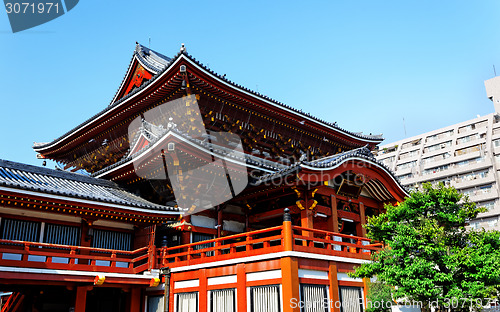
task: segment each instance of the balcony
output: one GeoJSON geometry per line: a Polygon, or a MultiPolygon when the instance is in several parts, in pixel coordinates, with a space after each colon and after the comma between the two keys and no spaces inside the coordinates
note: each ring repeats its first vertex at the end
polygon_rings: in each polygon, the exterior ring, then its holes
{"type": "Polygon", "coordinates": [[[141,274],[146,271],[166,266],[175,267],[208,263],[246,257],[258,256],[281,252],[297,252],[369,260],[372,253],[381,249],[381,243],[371,244],[370,239],[325,231],[303,228],[285,223],[283,225],[190,244],[165,248],[145,247],[132,251],[113,250],[76,246],[60,245],[21,241],[0,240],[0,266],[22,268],[47,269],[111,273],[134,274],[141,274]]]}
{"type": "Polygon", "coordinates": [[[75,246],[50,244],[33,242],[4,240],[0,240],[0,266],[65,270],[115,273],[136,274],[148,270],[148,246],[132,251],[114,250],[75,246]]]}
{"type": "Polygon", "coordinates": [[[281,252],[294,251],[307,253],[369,260],[372,253],[381,249],[381,243],[371,244],[370,239],[325,231],[309,229],[296,226],[283,225],[266,229],[239,234],[211,240],[167,248],[158,248],[158,257],[162,266],[176,267],[183,266],[203,264],[214,262],[281,252]],[[201,248],[210,244],[212,247],[201,248]]]}

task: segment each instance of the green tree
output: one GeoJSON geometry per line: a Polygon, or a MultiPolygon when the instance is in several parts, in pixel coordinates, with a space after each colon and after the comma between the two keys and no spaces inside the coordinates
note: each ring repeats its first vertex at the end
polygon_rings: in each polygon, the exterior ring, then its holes
{"type": "Polygon", "coordinates": [[[393,297],[421,303],[424,311],[433,306],[439,310],[469,311],[496,299],[500,288],[500,233],[496,231],[471,231],[466,229],[467,222],[486,210],[473,204],[467,196],[463,196],[454,189],[441,184],[435,188],[430,184],[424,184],[421,191],[415,191],[402,203],[396,206],[386,205],[386,213],[370,218],[366,226],[368,237],[382,242],[386,245],[381,251],[373,255],[372,262],[363,264],[351,275],[355,277],[369,277],[376,276],[380,282],[393,286],[393,297]]]}
{"type": "Polygon", "coordinates": [[[385,284],[377,280],[378,281],[371,281],[367,283],[367,305],[366,312],[390,312],[393,301],[391,295],[391,286],[385,284]]]}

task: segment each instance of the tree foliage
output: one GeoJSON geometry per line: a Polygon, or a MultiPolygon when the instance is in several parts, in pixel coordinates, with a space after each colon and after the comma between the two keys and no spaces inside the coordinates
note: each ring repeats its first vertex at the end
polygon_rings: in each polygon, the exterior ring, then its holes
{"type": "Polygon", "coordinates": [[[441,184],[435,188],[430,184],[424,184],[422,190],[413,192],[403,203],[395,206],[386,205],[386,213],[370,218],[366,226],[368,237],[384,243],[385,247],[379,252],[373,255],[372,262],[361,265],[352,276],[359,277],[371,277],[376,275],[381,282],[393,286],[393,297],[407,300],[421,302],[425,311],[432,306],[440,310],[467,311],[486,304],[497,296],[500,286],[500,233],[495,231],[472,231],[466,229],[467,222],[484,211],[454,189],[441,184]]]}
{"type": "Polygon", "coordinates": [[[369,281],[367,284],[367,301],[368,301],[367,305],[366,312],[390,312],[392,303],[391,288],[390,286],[381,282],[377,280],[378,281],[369,281]]]}

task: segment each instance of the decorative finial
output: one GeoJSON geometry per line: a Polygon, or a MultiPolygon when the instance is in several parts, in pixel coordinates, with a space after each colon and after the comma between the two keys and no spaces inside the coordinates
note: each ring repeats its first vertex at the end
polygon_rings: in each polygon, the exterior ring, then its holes
{"type": "Polygon", "coordinates": [[[291,219],[290,209],[289,208],[285,208],[284,210],[283,221],[285,222],[289,221],[289,222],[293,221],[291,219]]]}
{"type": "Polygon", "coordinates": [[[173,118],[171,117],[170,116],[169,121],[167,124],[167,129],[176,128],[176,124],[173,122],[173,118]]]}
{"type": "Polygon", "coordinates": [[[180,51],[181,53],[186,51],[186,49],[184,43],[182,43],[181,46],[180,51]]]}

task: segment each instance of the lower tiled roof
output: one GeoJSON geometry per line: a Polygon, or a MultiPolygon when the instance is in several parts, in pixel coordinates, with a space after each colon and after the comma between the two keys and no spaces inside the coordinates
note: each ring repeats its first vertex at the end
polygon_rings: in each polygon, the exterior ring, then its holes
{"type": "Polygon", "coordinates": [[[37,192],[64,196],[95,201],[151,210],[156,210],[174,212],[179,212],[178,208],[154,204],[122,189],[115,183],[111,181],[95,178],[75,173],[68,172],[61,170],[55,170],[4,160],[0,160],[0,186],[37,192]]]}

